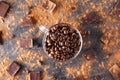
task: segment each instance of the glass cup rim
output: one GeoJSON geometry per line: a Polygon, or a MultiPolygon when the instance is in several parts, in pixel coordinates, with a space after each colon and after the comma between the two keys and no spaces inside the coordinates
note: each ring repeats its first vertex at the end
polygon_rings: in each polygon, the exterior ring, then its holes
{"type": "Polygon", "coordinates": [[[79,51],[71,58],[67,60],[65,60],[65,62],[68,61],[75,59],[79,54],[81,52],[82,48],[83,41],[82,36],[79,30],[76,28],[67,23],[60,23],[53,25],[49,27],[47,31],[45,33],[43,37],[42,43],[43,47],[43,50],[47,56],[55,61],[58,61],[59,63],[59,60],[55,60],[54,58],[51,58],[46,50],[45,46],[45,42],[47,34],[48,33],[50,28],[57,25],[66,25],[72,28],[77,31],[78,35],[79,33],[80,40],[80,44],[81,42],[79,49],[79,51]]]}

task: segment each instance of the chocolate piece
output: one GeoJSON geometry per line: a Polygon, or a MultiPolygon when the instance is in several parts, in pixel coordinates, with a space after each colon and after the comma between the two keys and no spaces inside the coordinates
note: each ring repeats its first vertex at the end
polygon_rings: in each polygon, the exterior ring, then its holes
{"type": "Polygon", "coordinates": [[[40,80],[40,72],[30,72],[30,80],[40,80]]]}
{"type": "Polygon", "coordinates": [[[71,26],[67,24],[57,24],[59,25],[55,25],[51,27],[47,35],[46,34],[45,44],[45,48],[49,56],[54,59],[58,61],[63,61],[68,60],[72,58],[78,53],[80,46],[81,42],[80,44],[80,37],[78,33],[75,29],[71,28],[71,26]]]}
{"type": "Polygon", "coordinates": [[[33,25],[33,21],[32,18],[27,16],[28,17],[24,17],[22,20],[21,26],[24,27],[28,27],[33,25]]]}
{"type": "Polygon", "coordinates": [[[1,30],[0,33],[0,45],[3,45],[3,34],[1,30]]]}
{"type": "Polygon", "coordinates": [[[116,64],[114,64],[109,70],[109,71],[112,75],[115,80],[116,80],[120,79],[120,67],[116,64]]]}
{"type": "Polygon", "coordinates": [[[83,57],[87,60],[92,60],[96,58],[96,52],[92,49],[87,50],[84,54],[83,52],[83,57]]]}
{"type": "Polygon", "coordinates": [[[109,42],[108,38],[104,35],[102,36],[101,36],[100,40],[103,44],[107,45],[109,42]]]}
{"type": "Polygon", "coordinates": [[[43,4],[42,2],[42,7],[47,10],[47,11],[51,13],[52,11],[53,13],[54,8],[55,10],[56,4],[49,0],[44,0],[43,4]]]}
{"type": "Polygon", "coordinates": [[[82,19],[86,21],[84,22],[91,23],[97,23],[101,22],[100,17],[96,12],[93,11],[89,13],[85,16],[86,17],[82,19]]]}
{"type": "Polygon", "coordinates": [[[19,41],[20,45],[20,47],[23,48],[32,48],[33,46],[33,40],[31,39],[20,39],[20,43],[19,41]]]}
{"type": "Polygon", "coordinates": [[[7,12],[9,8],[9,5],[5,2],[1,1],[0,4],[0,16],[4,18],[5,17],[7,12]]]}
{"type": "Polygon", "coordinates": [[[12,76],[15,76],[20,69],[21,67],[19,64],[14,61],[15,62],[11,62],[13,63],[7,68],[7,72],[12,76]]]}
{"type": "Polygon", "coordinates": [[[113,15],[114,16],[120,18],[120,1],[118,1],[113,9],[112,13],[113,15]]]}

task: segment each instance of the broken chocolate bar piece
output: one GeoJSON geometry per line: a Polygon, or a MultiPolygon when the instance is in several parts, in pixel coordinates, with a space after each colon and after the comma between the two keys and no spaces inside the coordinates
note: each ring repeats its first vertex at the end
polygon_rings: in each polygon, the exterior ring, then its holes
{"type": "Polygon", "coordinates": [[[42,7],[47,10],[47,11],[51,13],[52,11],[53,13],[54,8],[55,10],[56,4],[49,0],[44,0],[42,4],[42,7]]]}
{"type": "Polygon", "coordinates": [[[114,64],[109,70],[109,71],[115,80],[119,80],[120,78],[120,67],[116,64],[114,64]]]}
{"type": "Polygon", "coordinates": [[[108,38],[104,35],[102,36],[101,36],[100,40],[103,44],[107,45],[109,42],[108,38]]]}
{"type": "Polygon", "coordinates": [[[96,58],[96,52],[92,49],[87,50],[84,54],[83,52],[83,57],[87,60],[91,60],[96,58]]]}
{"type": "Polygon", "coordinates": [[[22,20],[21,26],[24,27],[28,27],[33,25],[33,21],[31,17],[24,17],[22,20]]]}
{"type": "Polygon", "coordinates": [[[115,6],[112,12],[113,16],[120,18],[120,1],[118,1],[115,6]]]}
{"type": "Polygon", "coordinates": [[[21,67],[18,63],[14,61],[15,62],[11,62],[13,63],[7,68],[7,72],[12,76],[15,76],[20,69],[21,67]]]}
{"type": "Polygon", "coordinates": [[[88,23],[97,23],[101,22],[100,17],[96,12],[93,11],[89,13],[84,17],[86,18],[83,18],[84,21],[88,23]]]}
{"type": "Polygon", "coordinates": [[[9,8],[9,4],[5,3],[7,2],[1,1],[0,4],[0,16],[4,18],[5,17],[7,12],[9,8]]]}
{"type": "Polygon", "coordinates": [[[30,72],[30,79],[28,80],[40,80],[40,72],[32,72],[34,71],[30,72]]]}
{"type": "Polygon", "coordinates": [[[1,30],[0,33],[0,45],[3,45],[3,34],[1,30]]]}
{"type": "Polygon", "coordinates": [[[20,42],[19,43],[21,48],[32,48],[33,46],[33,40],[31,39],[20,39],[20,42]]]}

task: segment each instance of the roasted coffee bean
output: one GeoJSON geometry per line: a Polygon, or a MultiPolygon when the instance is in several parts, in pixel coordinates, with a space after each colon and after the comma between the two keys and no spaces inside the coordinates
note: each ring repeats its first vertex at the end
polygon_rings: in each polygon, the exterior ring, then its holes
{"type": "Polygon", "coordinates": [[[76,53],[78,53],[81,42],[80,44],[80,38],[78,33],[74,28],[70,28],[72,27],[66,24],[57,24],[59,25],[52,26],[49,31],[46,37],[45,42],[46,40],[46,45],[45,45],[47,53],[48,53],[50,57],[56,60],[61,61],[65,61],[69,59],[70,59],[76,55],[76,53]]]}

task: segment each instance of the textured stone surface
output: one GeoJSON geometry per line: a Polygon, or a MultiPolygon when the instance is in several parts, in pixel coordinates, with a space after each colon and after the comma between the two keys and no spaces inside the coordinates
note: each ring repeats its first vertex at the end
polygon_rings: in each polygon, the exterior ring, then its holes
{"type": "MultiPolygon", "coordinates": [[[[56,8],[54,12],[51,14],[44,9],[41,5],[41,0],[19,0],[21,1],[15,0],[3,0],[6,1],[11,5],[10,10],[6,17],[5,16],[4,22],[0,22],[1,27],[3,28],[6,34],[6,38],[4,40],[4,44],[1,46],[0,44],[0,80],[7,80],[11,79],[12,80],[6,72],[6,68],[10,62],[15,60],[19,61],[26,68],[32,70],[38,70],[43,71],[43,80],[49,80],[49,76],[54,76],[56,79],[61,80],[73,80],[75,76],[76,77],[82,74],[85,78],[88,78],[92,76],[98,75],[102,75],[101,77],[105,79],[103,80],[108,80],[109,77],[110,79],[109,80],[112,80],[111,76],[111,74],[106,73],[106,70],[110,68],[112,64],[116,63],[117,62],[119,58],[115,58],[119,55],[115,56],[112,55],[118,53],[120,53],[119,49],[120,45],[120,34],[119,32],[120,28],[120,24],[119,20],[117,20],[111,16],[109,15],[113,8],[115,3],[116,3],[116,0],[64,0],[51,0],[56,4],[56,8]],[[65,61],[62,65],[59,63],[55,62],[47,57],[46,55],[41,48],[38,48],[34,47],[31,49],[21,49],[17,43],[17,41],[21,38],[25,37],[26,38],[32,38],[39,37],[37,33],[39,32],[38,26],[42,24],[48,27],[48,28],[53,25],[57,23],[62,23],[62,22],[71,24],[72,25],[82,30],[82,29],[87,30],[91,32],[88,36],[83,38],[83,46],[82,51],[78,56],[77,58],[69,62],[69,61],[65,63],[65,61]],[[95,24],[93,23],[89,25],[82,22],[82,20],[83,16],[92,11],[96,11],[103,19],[103,24],[95,24]],[[29,16],[33,16],[37,21],[37,22],[33,27],[29,27],[21,28],[20,26],[21,20],[24,16],[29,14],[29,16]],[[84,58],[80,57],[84,50],[85,52],[89,47],[93,48],[96,52],[97,59],[94,61],[88,61],[86,62],[84,58]],[[48,58],[44,61],[45,65],[40,66],[37,62],[42,56],[44,56],[48,58]],[[109,43],[107,44],[101,44],[100,39],[103,34],[107,40],[108,39],[109,43]],[[11,34],[15,34],[17,36],[13,39],[9,38],[11,34]],[[112,54],[110,58],[106,58],[107,53],[108,54],[112,54]],[[33,9],[29,10],[29,6],[30,8],[32,4],[33,9]],[[76,9],[74,10],[70,9],[74,6],[76,9]],[[66,69],[67,67],[68,71],[66,69]]],[[[19,76],[14,78],[17,80],[26,80],[27,76],[26,78],[27,73],[23,70],[19,76]]]]}

